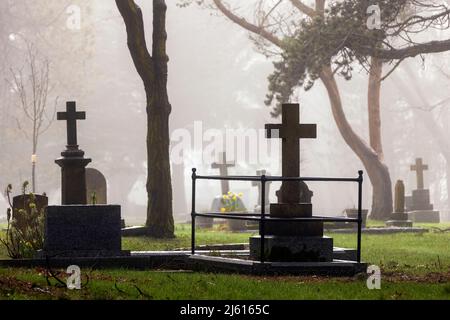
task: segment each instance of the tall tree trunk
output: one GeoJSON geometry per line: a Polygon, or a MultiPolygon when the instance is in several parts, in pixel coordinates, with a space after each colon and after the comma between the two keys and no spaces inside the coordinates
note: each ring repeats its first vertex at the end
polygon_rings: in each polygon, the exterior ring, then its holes
{"type": "Polygon", "coordinates": [[[381,162],[384,160],[384,156],[383,151],[381,133],[381,120],[380,103],[381,81],[383,67],[382,60],[375,58],[371,58],[371,66],[369,75],[368,94],[368,114],[369,128],[370,146],[376,153],[381,162]]]}
{"type": "Polygon", "coordinates": [[[341,134],[348,146],[352,149],[362,162],[372,183],[373,189],[372,205],[370,217],[374,219],[384,220],[391,214],[393,209],[392,204],[392,186],[389,171],[386,165],[382,163],[377,154],[354,132],[345,115],[338,87],[332,71],[330,67],[323,67],[320,77],[326,88],[330,101],[334,119],[341,134]]]}
{"type": "Polygon", "coordinates": [[[147,119],[148,123],[147,138],[148,171],[147,184],[148,202],[146,227],[148,227],[148,235],[162,238],[174,236],[174,224],[172,208],[172,190],[170,168],[169,146],[170,142],[169,131],[169,118],[171,111],[167,90],[168,66],[168,58],[166,51],[167,34],[165,29],[167,7],[164,0],[153,0],[153,33],[152,56],[148,51],[146,43],[143,18],[141,9],[131,0],[116,0],[117,6],[125,22],[128,38],[128,46],[136,68],[143,81],[146,93],[147,103],[147,119]]]}

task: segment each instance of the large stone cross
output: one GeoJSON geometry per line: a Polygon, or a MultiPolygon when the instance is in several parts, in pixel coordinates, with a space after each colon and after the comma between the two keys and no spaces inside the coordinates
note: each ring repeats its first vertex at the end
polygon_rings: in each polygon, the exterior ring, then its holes
{"type": "Polygon", "coordinates": [[[428,165],[424,165],[423,162],[422,158],[416,158],[416,162],[415,165],[411,165],[411,171],[416,171],[417,183],[417,189],[424,189],[424,176],[423,174],[425,170],[428,170],[428,165]]]}
{"type": "MultiPolygon", "coordinates": [[[[300,124],[299,112],[300,104],[282,104],[282,124],[265,124],[267,138],[282,138],[282,177],[300,177],[300,139],[305,138],[317,138],[317,128],[315,124],[300,124]]],[[[299,182],[286,182],[285,180],[282,184],[279,200],[280,203],[300,203],[300,186],[299,182]]]]}
{"type": "MultiPolygon", "coordinates": [[[[226,152],[221,152],[219,155],[219,162],[216,162],[212,163],[212,168],[215,169],[219,169],[220,175],[224,177],[228,176],[228,169],[229,167],[233,167],[235,166],[235,162],[234,161],[230,162],[231,161],[227,162],[226,156],[226,152]]],[[[226,194],[230,191],[229,182],[228,180],[221,180],[221,184],[222,194],[226,194]]]]}
{"type": "Polygon", "coordinates": [[[57,120],[63,120],[67,121],[67,147],[78,148],[77,137],[77,120],[86,120],[86,112],[76,112],[76,102],[66,102],[66,112],[57,112],[57,120]]]}
{"type": "MultiPolygon", "coordinates": [[[[261,203],[262,197],[261,191],[262,183],[259,181],[252,181],[252,186],[254,186],[258,187],[258,205],[260,206],[263,204],[261,203]]],[[[265,203],[266,205],[269,204],[270,183],[272,182],[268,181],[266,182],[265,193],[265,203]]],[[[257,170],[256,173],[257,176],[268,175],[270,175],[265,171],[267,170],[257,170]]]]}

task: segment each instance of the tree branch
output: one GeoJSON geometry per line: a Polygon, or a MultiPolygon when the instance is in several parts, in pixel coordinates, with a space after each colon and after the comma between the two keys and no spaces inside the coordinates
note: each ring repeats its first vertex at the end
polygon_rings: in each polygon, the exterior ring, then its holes
{"type": "Polygon", "coordinates": [[[122,16],[126,26],[127,36],[127,43],[134,63],[137,70],[145,85],[150,87],[153,83],[148,83],[153,76],[153,65],[152,57],[148,51],[145,36],[144,25],[142,11],[139,6],[137,6],[134,0],[116,0],[116,4],[122,16]]]}
{"type": "Polygon", "coordinates": [[[234,14],[231,10],[227,8],[221,0],[213,0],[214,3],[219,10],[228,18],[232,21],[240,26],[245,29],[262,37],[280,48],[283,42],[277,37],[273,34],[266,30],[262,26],[258,26],[248,22],[247,20],[234,14]]]}
{"type": "Polygon", "coordinates": [[[317,15],[318,13],[312,8],[304,4],[302,1],[298,0],[290,0],[290,1],[294,7],[295,7],[300,11],[310,17],[313,17],[317,15]]]}

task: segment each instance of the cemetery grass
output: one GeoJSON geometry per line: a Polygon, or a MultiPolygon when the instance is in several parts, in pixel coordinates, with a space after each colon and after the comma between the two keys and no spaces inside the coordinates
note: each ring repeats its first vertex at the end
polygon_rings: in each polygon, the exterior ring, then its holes
{"type": "MultiPolygon", "coordinates": [[[[237,275],[160,271],[137,271],[121,269],[94,271],[84,270],[83,289],[72,291],[57,286],[57,282],[53,278],[48,285],[43,269],[22,269],[0,268],[0,299],[450,299],[450,232],[436,231],[423,234],[363,235],[363,259],[371,264],[379,265],[382,270],[382,290],[368,290],[366,286],[366,275],[361,275],[351,278],[303,277],[260,277],[237,275]],[[90,279],[86,285],[86,273],[90,279]]],[[[130,250],[168,250],[178,248],[190,248],[190,225],[177,225],[176,230],[177,238],[170,240],[158,240],[147,238],[123,238],[123,248],[130,250]]],[[[249,233],[236,233],[224,232],[223,227],[215,226],[214,230],[198,230],[198,244],[237,243],[244,243],[248,241],[249,233]]],[[[328,234],[335,239],[335,246],[348,247],[355,247],[356,239],[355,234],[328,234]]],[[[450,228],[450,225],[439,224],[426,227],[450,228]]],[[[6,253],[0,245],[1,258],[5,258],[6,253]]],[[[66,276],[61,270],[60,278],[65,280],[66,276]]]]}

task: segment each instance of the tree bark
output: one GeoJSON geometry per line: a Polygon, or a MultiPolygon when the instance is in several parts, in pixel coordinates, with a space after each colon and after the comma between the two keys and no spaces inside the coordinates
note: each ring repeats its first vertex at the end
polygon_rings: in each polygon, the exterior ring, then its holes
{"type": "Polygon", "coordinates": [[[172,205],[172,192],[169,150],[170,141],[169,132],[169,119],[171,111],[171,106],[169,102],[167,89],[168,67],[168,58],[166,51],[167,32],[165,28],[167,7],[164,0],[153,0],[153,35],[152,56],[148,51],[146,43],[142,11],[132,0],[116,0],[117,6],[125,22],[128,38],[128,46],[137,71],[141,77],[145,87],[147,102],[146,108],[148,125],[147,136],[147,145],[148,167],[147,185],[148,201],[146,226],[148,230],[148,235],[160,238],[174,237],[174,225],[172,205]]]}
{"type": "Polygon", "coordinates": [[[390,176],[388,168],[379,158],[377,154],[354,132],[345,115],[343,108],[339,90],[332,71],[330,67],[323,67],[320,77],[326,88],[331,105],[333,116],[337,126],[342,136],[347,144],[361,160],[366,170],[371,182],[373,188],[372,205],[370,217],[379,220],[384,220],[391,214],[393,209],[392,204],[392,188],[390,176]]]}
{"type": "Polygon", "coordinates": [[[369,75],[368,94],[368,114],[369,128],[370,146],[376,153],[381,162],[384,160],[384,156],[383,151],[381,133],[381,120],[380,103],[381,81],[383,67],[382,60],[375,58],[371,58],[372,61],[369,75]]]}

